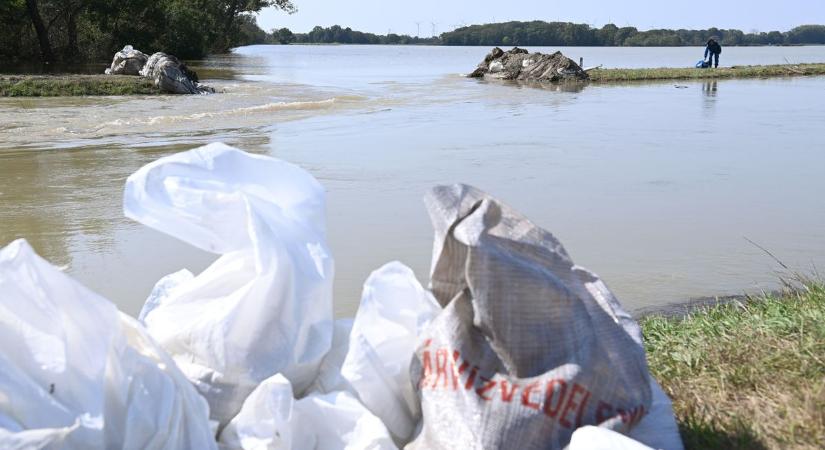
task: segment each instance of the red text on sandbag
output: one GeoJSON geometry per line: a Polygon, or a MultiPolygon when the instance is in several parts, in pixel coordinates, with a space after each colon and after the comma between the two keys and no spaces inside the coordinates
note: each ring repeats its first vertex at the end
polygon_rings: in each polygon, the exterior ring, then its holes
{"type": "Polygon", "coordinates": [[[584,386],[576,382],[560,378],[536,379],[521,384],[498,374],[488,377],[480,373],[480,368],[463,358],[457,350],[445,348],[431,349],[432,340],[427,340],[421,355],[422,365],[422,376],[419,383],[420,390],[471,391],[481,400],[487,402],[520,403],[521,406],[539,411],[567,429],[577,428],[588,423],[598,424],[618,416],[627,427],[631,427],[640,421],[646,412],[643,404],[628,410],[614,406],[604,400],[592,398],[592,392],[584,386]]]}

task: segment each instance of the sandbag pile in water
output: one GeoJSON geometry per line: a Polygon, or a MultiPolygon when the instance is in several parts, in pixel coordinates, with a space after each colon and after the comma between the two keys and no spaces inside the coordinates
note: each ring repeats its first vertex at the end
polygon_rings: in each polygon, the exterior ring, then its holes
{"type": "Polygon", "coordinates": [[[481,78],[511,80],[530,82],[546,82],[555,83],[563,81],[575,81],[586,80],[590,77],[579,65],[558,51],[552,54],[530,53],[526,50],[516,47],[506,52],[496,46],[468,77],[475,78],[481,78]]]}
{"type": "Polygon", "coordinates": [[[126,216],[218,256],[211,266],[196,276],[185,269],[162,278],[149,296],[138,321],[125,317],[112,305],[38,257],[22,239],[0,251],[0,388],[0,448],[317,449],[475,448],[486,449],[682,448],[669,400],[648,373],[639,328],[597,276],[573,263],[558,240],[517,212],[479,190],[463,185],[435,187],[425,199],[436,232],[430,289],[425,289],[406,265],[392,261],[369,275],[355,319],[332,319],[333,260],[326,242],[324,189],[309,173],[289,163],[214,144],[151,162],[127,179],[123,205],[126,216]]]}
{"type": "Polygon", "coordinates": [[[152,79],[155,85],[164,92],[176,94],[191,94],[214,93],[214,89],[199,84],[197,74],[174,56],[159,51],[149,56],[135,49],[131,45],[127,45],[120,51],[115,54],[111,66],[105,70],[105,74],[120,75],[133,75],[146,77],[152,79]]]}
{"type": "Polygon", "coordinates": [[[148,56],[142,52],[134,49],[131,45],[128,45],[114,55],[111,66],[105,70],[105,74],[122,75],[139,75],[141,70],[148,60],[148,56]]]}

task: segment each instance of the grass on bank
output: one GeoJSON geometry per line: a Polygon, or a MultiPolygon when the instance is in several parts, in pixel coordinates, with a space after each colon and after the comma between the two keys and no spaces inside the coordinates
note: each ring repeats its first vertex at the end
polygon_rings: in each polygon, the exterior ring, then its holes
{"type": "Polygon", "coordinates": [[[161,94],[160,90],[156,88],[151,80],[143,77],[133,76],[103,75],[6,75],[0,77],[0,96],[13,97],[44,97],[67,96],[136,95],[154,95],[161,94]]]}
{"type": "Polygon", "coordinates": [[[690,68],[665,68],[643,69],[594,69],[589,71],[590,81],[595,82],[641,81],[650,80],[676,80],[709,79],[752,78],[760,78],[794,76],[825,75],[825,64],[797,64],[791,65],[738,66],[727,68],[708,69],[690,68]]]}
{"type": "Polygon", "coordinates": [[[780,296],[767,295],[747,301],[702,308],[682,318],[647,316],[642,322],[651,372],[672,399],[682,438],[687,449],[718,449],[821,448],[825,443],[825,284],[807,281],[800,288],[780,296]]]}

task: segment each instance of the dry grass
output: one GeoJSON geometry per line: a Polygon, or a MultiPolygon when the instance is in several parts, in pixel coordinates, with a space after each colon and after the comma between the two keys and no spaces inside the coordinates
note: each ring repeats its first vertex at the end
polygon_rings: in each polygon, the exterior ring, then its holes
{"type": "Polygon", "coordinates": [[[135,76],[101,75],[9,75],[0,77],[0,96],[29,97],[78,96],[123,95],[146,95],[161,94],[160,90],[154,86],[153,82],[146,78],[135,76]]]}
{"type": "Polygon", "coordinates": [[[694,312],[683,318],[646,317],[642,321],[651,371],[673,400],[674,408],[686,449],[822,448],[825,443],[825,284],[806,281],[800,287],[780,296],[767,295],[747,301],[705,308],[694,312]]]}
{"type": "Polygon", "coordinates": [[[752,78],[758,78],[796,76],[825,75],[825,64],[788,64],[786,65],[739,66],[734,67],[713,69],[683,68],[628,69],[595,69],[588,72],[591,81],[597,82],[643,81],[648,80],[674,80],[707,79],[752,78]]]}

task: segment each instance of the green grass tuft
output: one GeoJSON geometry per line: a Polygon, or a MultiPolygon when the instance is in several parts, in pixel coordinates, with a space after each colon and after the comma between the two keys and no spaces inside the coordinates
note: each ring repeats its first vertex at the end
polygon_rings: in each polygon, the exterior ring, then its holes
{"type": "Polygon", "coordinates": [[[87,96],[154,95],[162,93],[150,79],[134,76],[98,75],[55,75],[51,76],[37,75],[17,75],[15,76],[0,76],[0,96],[17,97],[87,96]]]}
{"type": "Polygon", "coordinates": [[[741,78],[759,78],[797,76],[825,75],[825,64],[799,64],[797,65],[779,65],[741,66],[713,69],[683,68],[626,69],[595,69],[588,72],[591,82],[612,82],[658,80],[722,79],[741,78]]]}
{"type": "Polygon", "coordinates": [[[825,284],[807,281],[801,288],[780,296],[768,295],[746,301],[703,308],[682,318],[645,317],[641,322],[645,338],[651,372],[671,397],[686,449],[822,448],[825,438],[825,284]]]}

